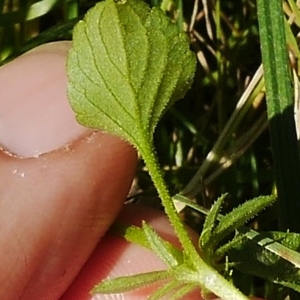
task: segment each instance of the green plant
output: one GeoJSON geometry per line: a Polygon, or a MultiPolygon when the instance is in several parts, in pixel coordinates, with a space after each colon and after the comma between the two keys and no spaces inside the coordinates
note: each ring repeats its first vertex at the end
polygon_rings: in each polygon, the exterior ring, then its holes
{"type": "MultiPolygon", "coordinates": [[[[255,0],[202,1],[164,0],[145,0],[152,5],[161,7],[176,25],[178,35],[184,29],[190,39],[192,48],[196,54],[198,65],[192,90],[180,101],[174,103],[176,97],[171,99],[171,103],[154,113],[147,136],[156,147],[164,177],[172,193],[181,192],[172,197],[176,208],[201,236],[200,243],[202,247],[201,256],[196,261],[203,260],[211,275],[216,271],[241,289],[246,295],[255,295],[274,300],[281,300],[292,294],[288,288],[300,293],[299,267],[299,234],[275,231],[289,229],[298,233],[298,165],[299,155],[296,145],[292,89],[297,105],[299,90],[299,65],[300,53],[297,40],[300,24],[299,4],[294,0],[261,0],[256,4],[255,0]],[[260,215],[253,224],[260,232],[240,225],[252,216],[243,217],[247,206],[239,206],[246,199],[257,199],[247,205],[273,202],[274,197],[256,197],[272,193],[276,195],[278,190],[279,210],[273,208],[260,215]],[[212,209],[208,210],[216,196],[226,192],[229,196],[220,198],[212,209]],[[268,117],[264,109],[265,81],[267,92],[268,117]],[[259,45],[261,41],[264,69],[260,66],[259,45]],[[268,118],[270,122],[271,146],[268,141],[268,118]],[[219,212],[221,201],[223,204],[224,222],[219,212]],[[260,31],[258,31],[256,7],[259,13],[260,31]],[[155,125],[163,113],[163,117],[152,136],[155,125]],[[259,284],[252,279],[257,277],[264,279],[259,284]],[[274,189],[273,170],[276,175],[276,190],[274,189]],[[279,216],[281,228],[275,224],[279,216]],[[214,243],[210,237],[215,237],[219,243],[214,243]],[[287,47],[291,61],[287,60],[287,47]],[[262,232],[262,230],[272,230],[277,232],[262,232]],[[246,276],[247,280],[238,281],[246,276]],[[205,221],[203,215],[208,215],[205,221]]],[[[70,38],[73,26],[97,0],[81,1],[43,0],[0,1],[0,59],[3,63],[42,43],[55,40],[70,38]]],[[[189,290],[202,284],[195,276],[187,282],[182,277],[197,273],[201,265],[184,267],[188,260],[185,249],[194,245],[184,246],[181,251],[162,240],[145,224],[142,229],[124,225],[115,227],[116,233],[157,252],[170,268],[164,273],[155,273],[114,281],[112,286],[121,290],[137,287],[167,277],[169,284],[152,296],[158,298],[178,288],[175,297],[179,298],[189,290]]],[[[141,163],[136,177],[143,192],[140,196],[142,200],[152,193],[152,183],[147,176],[141,163]]],[[[179,72],[179,66],[188,56],[191,69],[185,75],[191,84],[193,55],[188,52],[179,56],[173,67],[179,72]]],[[[147,87],[154,93],[158,83],[155,79],[159,71],[153,66],[154,71],[147,87]]],[[[110,35],[112,46],[109,50],[110,55],[119,48],[119,43],[110,35]]],[[[109,283],[102,283],[101,291],[113,292],[109,283]]],[[[137,28],[135,23],[127,27],[133,38],[137,33],[129,30],[137,28]]],[[[148,123],[151,112],[141,119],[143,125],[148,123]]],[[[136,141],[139,147],[150,153],[146,146],[147,141],[142,144],[136,141]]],[[[165,189],[166,198],[170,203],[170,193],[165,189]]],[[[91,77],[91,82],[100,84],[97,78],[91,77]]],[[[173,219],[177,219],[177,212],[172,212],[173,219]]],[[[156,177],[160,185],[167,185],[156,177]]],[[[174,209],[173,204],[169,204],[169,211],[174,209]]],[[[92,114],[98,114],[97,110],[91,109],[92,114]]],[[[182,230],[181,235],[183,241],[185,234],[182,230]]],[[[119,78],[113,75],[109,80],[119,78]]],[[[164,97],[161,102],[169,102],[164,97]]],[[[259,211],[258,206],[252,213],[259,211]]],[[[194,256],[200,255],[193,250],[194,256]]],[[[143,110],[148,102],[143,103],[143,110]]]]}
{"type": "Polygon", "coordinates": [[[182,245],[183,250],[179,251],[164,241],[146,224],[140,229],[130,227],[122,233],[127,239],[141,244],[153,250],[170,266],[169,270],[110,280],[97,286],[94,291],[105,293],[118,292],[146,285],[164,279],[170,282],[152,295],[150,299],[157,299],[177,290],[171,299],[178,299],[195,287],[201,287],[204,293],[212,292],[223,299],[246,299],[244,295],[231,285],[218,271],[224,272],[229,266],[222,262],[227,253],[241,243],[243,239],[252,235],[244,233],[223,245],[219,245],[222,241],[256,214],[274,201],[274,197],[260,197],[247,202],[220,219],[219,212],[225,196],[219,199],[208,214],[199,242],[203,253],[201,256],[191,241],[176,210],[158,164],[153,145],[153,132],[160,118],[172,104],[183,96],[190,86],[195,67],[195,60],[188,47],[188,40],[158,7],[151,8],[139,0],[115,1],[109,0],[97,4],[74,29],[74,43],[68,59],[69,88],[68,93],[70,101],[80,123],[91,128],[101,129],[121,137],[135,146],[142,156],[168,216],[182,245]]]}
{"type": "Polygon", "coordinates": [[[300,190],[298,187],[298,174],[300,174],[300,160],[294,116],[294,99],[292,83],[292,75],[288,60],[288,54],[286,49],[285,24],[285,20],[282,13],[282,5],[281,1],[268,1],[258,0],[258,13],[260,29],[262,56],[264,67],[268,113],[268,117],[270,124],[271,144],[273,153],[276,183],[278,192],[280,209],[279,208],[281,228],[283,230],[290,230],[296,232],[300,232],[300,225],[294,212],[300,211],[300,190]]]}

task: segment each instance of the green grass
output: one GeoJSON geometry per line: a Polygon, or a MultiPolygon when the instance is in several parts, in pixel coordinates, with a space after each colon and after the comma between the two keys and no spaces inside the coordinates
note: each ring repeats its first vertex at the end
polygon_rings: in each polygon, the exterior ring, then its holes
{"type": "MultiPolygon", "coordinates": [[[[194,84],[184,99],[176,103],[159,124],[155,133],[155,142],[160,163],[163,168],[167,182],[173,194],[180,192],[187,197],[194,199],[204,208],[209,208],[218,196],[225,192],[229,194],[224,204],[223,212],[228,211],[247,200],[261,195],[278,194],[280,198],[279,205],[264,212],[251,224],[257,231],[279,230],[278,223],[279,217],[284,225],[280,229],[290,228],[299,233],[299,222],[297,204],[293,190],[297,187],[297,169],[292,173],[288,169],[282,170],[286,163],[274,165],[274,156],[279,162],[281,157],[295,157],[294,162],[299,159],[299,155],[294,131],[291,145],[281,139],[286,134],[286,130],[274,137],[279,121],[271,121],[272,144],[270,140],[261,57],[256,1],[251,0],[205,1],[189,1],[171,0],[162,2],[173,20],[190,35],[191,47],[197,55],[198,63],[194,84]],[[276,150],[276,146],[285,146],[283,150],[276,150]],[[282,220],[289,220],[289,224],[282,220]]],[[[13,6],[11,1],[0,0],[0,62],[5,63],[37,45],[50,41],[65,39],[70,39],[73,26],[96,1],[63,1],[59,0],[47,1],[20,1],[13,6]]],[[[300,26],[300,12],[293,0],[284,1],[284,10],[287,23],[286,29],[287,43],[290,50],[291,70],[286,70],[293,81],[294,90],[299,93],[299,70],[298,59],[300,55],[296,37],[300,26]]],[[[249,275],[242,274],[237,269],[233,274],[232,280],[244,291],[271,299],[283,299],[289,293],[288,289],[249,275]],[[241,277],[247,278],[241,283],[241,277]]],[[[140,202],[147,204],[149,197],[156,197],[152,183],[144,169],[141,161],[137,173],[137,181],[142,193],[137,197],[140,202]]],[[[180,208],[185,221],[200,233],[204,222],[204,215],[185,206],[180,208]]],[[[288,92],[289,110],[287,120],[291,120],[293,113],[291,92],[288,92]]],[[[152,4],[160,5],[161,1],[153,0],[152,4]]],[[[268,108],[269,118],[275,118],[268,108]]],[[[271,70],[270,78],[276,78],[271,70]]],[[[284,44],[281,50],[286,53],[284,44]]]]}

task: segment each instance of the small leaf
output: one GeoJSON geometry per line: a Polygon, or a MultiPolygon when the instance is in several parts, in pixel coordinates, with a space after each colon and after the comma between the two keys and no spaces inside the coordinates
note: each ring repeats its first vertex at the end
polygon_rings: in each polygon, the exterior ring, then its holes
{"type": "Polygon", "coordinates": [[[111,279],[105,280],[98,284],[93,288],[91,292],[92,294],[101,293],[108,294],[113,293],[117,293],[129,291],[150,285],[156,282],[161,281],[166,281],[172,279],[172,274],[166,270],[162,271],[156,271],[129,276],[120,277],[111,279]]]}
{"type": "Polygon", "coordinates": [[[276,199],[275,197],[271,196],[260,196],[250,200],[233,209],[232,211],[221,218],[220,223],[216,227],[213,232],[212,236],[210,240],[210,246],[214,248],[227,236],[234,231],[243,225],[252,218],[268,206],[272,204],[276,199]]]}
{"type": "Polygon", "coordinates": [[[78,122],[90,128],[102,129],[123,138],[141,150],[146,140],[152,143],[152,134],[161,116],[169,106],[184,95],[191,85],[195,69],[195,55],[190,51],[187,36],[178,30],[165,14],[157,7],[151,8],[142,1],[136,0],[119,1],[107,0],[99,3],[86,14],[85,18],[76,25],[73,36],[73,45],[68,58],[68,75],[69,79],[68,94],[72,108],[76,113],[78,122]]]}
{"type": "Polygon", "coordinates": [[[173,298],[169,295],[170,293],[174,294],[174,292],[178,287],[178,282],[174,281],[172,281],[165,284],[152,293],[148,300],[153,300],[166,299],[173,300],[173,298]]]}
{"type": "Polygon", "coordinates": [[[171,245],[160,237],[150,226],[145,223],[143,223],[143,227],[142,227],[145,234],[147,240],[151,249],[156,253],[158,257],[164,261],[169,267],[174,267],[178,265],[183,262],[183,256],[181,251],[171,251],[175,248],[174,247],[170,247],[171,245]]]}
{"type": "Polygon", "coordinates": [[[139,227],[134,225],[130,225],[124,224],[120,222],[115,222],[110,229],[111,232],[126,239],[129,242],[135,243],[143,247],[151,249],[150,248],[146,238],[145,234],[142,228],[139,227]]]}
{"type": "Polygon", "coordinates": [[[244,239],[247,239],[247,236],[245,235],[240,234],[233,237],[233,239],[229,241],[215,250],[213,259],[214,259],[215,262],[217,262],[224,258],[227,253],[238,244],[244,239]]]}
{"type": "Polygon", "coordinates": [[[123,237],[128,241],[142,246],[146,248],[154,251],[158,257],[164,261],[169,267],[173,267],[183,262],[183,255],[182,251],[177,248],[173,245],[167,241],[163,239],[148,225],[144,222],[142,228],[132,225],[121,224],[119,223],[115,223],[112,228],[112,232],[119,235],[123,237]]]}
{"type": "Polygon", "coordinates": [[[149,300],[156,300],[163,299],[174,300],[181,299],[187,294],[193,290],[197,287],[199,288],[199,287],[193,284],[180,284],[180,282],[173,281],[168,283],[167,283],[155,291],[148,299],[149,300]]]}
{"type": "MultiPolygon", "coordinates": [[[[181,299],[189,293],[193,291],[197,288],[198,288],[199,292],[199,297],[200,295],[200,291],[199,286],[198,286],[191,284],[185,284],[185,285],[177,289],[177,291],[173,292],[168,299],[173,300],[181,299]]],[[[205,297],[202,298],[205,299],[205,297]]],[[[202,293],[203,295],[203,290],[202,293]]]]}
{"type": "Polygon", "coordinates": [[[222,205],[227,195],[228,194],[223,194],[225,195],[220,196],[217,200],[213,205],[207,216],[203,226],[203,229],[199,241],[200,239],[200,247],[206,251],[206,246],[210,241],[212,237],[214,228],[215,228],[217,219],[222,205]]]}
{"type": "Polygon", "coordinates": [[[234,266],[239,270],[246,273],[251,274],[286,287],[292,288],[296,291],[300,292],[300,256],[299,252],[300,246],[300,234],[279,232],[273,232],[269,233],[256,233],[253,237],[253,239],[243,239],[229,250],[228,254],[230,259],[235,262],[234,266]]]}

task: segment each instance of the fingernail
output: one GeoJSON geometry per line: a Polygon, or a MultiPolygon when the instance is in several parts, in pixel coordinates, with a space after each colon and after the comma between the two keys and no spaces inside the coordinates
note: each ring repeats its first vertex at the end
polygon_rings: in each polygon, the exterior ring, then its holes
{"type": "Polygon", "coordinates": [[[88,130],[77,124],[74,114],[70,107],[67,97],[66,90],[67,84],[66,69],[66,57],[71,44],[69,41],[52,43],[41,46],[29,52],[15,60],[0,68],[0,146],[5,150],[13,154],[23,157],[33,157],[57,149],[74,140],[75,140],[88,133],[88,130]]]}

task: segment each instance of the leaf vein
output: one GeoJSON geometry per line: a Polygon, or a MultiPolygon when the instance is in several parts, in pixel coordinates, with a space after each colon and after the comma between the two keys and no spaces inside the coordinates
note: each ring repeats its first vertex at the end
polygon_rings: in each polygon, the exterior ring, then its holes
{"type": "MultiPolygon", "coordinates": [[[[88,29],[86,25],[84,32],[85,35],[88,43],[91,49],[94,65],[101,78],[103,83],[111,94],[119,106],[127,113],[130,118],[134,120],[134,116],[122,105],[122,102],[108,85],[108,80],[105,80],[103,73],[96,62],[98,61],[95,56],[95,52],[97,52],[97,50],[93,45],[92,41],[91,41],[88,33],[87,32],[88,29]]],[[[106,54],[111,63],[111,61],[108,55],[107,54],[107,49],[105,44],[104,44],[102,36],[99,30],[98,29],[99,36],[102,42],[106,52],[106,54]]],[[[99,19],[101,16],[100,14],[99,19]]]]}

